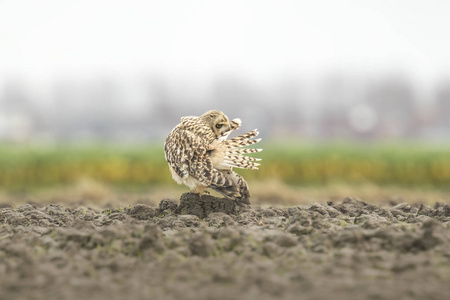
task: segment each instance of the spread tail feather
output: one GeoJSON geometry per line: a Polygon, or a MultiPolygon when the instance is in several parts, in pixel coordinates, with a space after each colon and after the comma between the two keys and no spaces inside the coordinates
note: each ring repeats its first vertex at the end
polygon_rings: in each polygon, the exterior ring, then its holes
{"type": "Polygon", "coordinates": [[[209,187],[225,196],[225,197],[232,198],[241,203],[249,205],[250,203],[250,194],[247,182],[243,179],[240,175],[233,171],[223,171],[215,170],[212,181],[209,187]]]}

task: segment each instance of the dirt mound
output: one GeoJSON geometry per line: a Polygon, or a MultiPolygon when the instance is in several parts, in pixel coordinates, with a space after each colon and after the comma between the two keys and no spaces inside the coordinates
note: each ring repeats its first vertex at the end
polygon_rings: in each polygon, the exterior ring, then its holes
{"type": "Polygon", "coordinates": [[[203,218],[207,217],[211,213],[221,212],[228,214],[234,214],[239,211],[239,207],[236,202],[230,199],[222,198],[218,198],[208,195],[204,195],[200,197],[198,194],[189,193],[185,193],[181,195],[180,204],[177,209],[177,213],[185,215],[189,214],[198,216],[199,218],[203,218]]]}
{"type": "Polygon", "coordinates": [[[164,198],[157,207],[140,204],[128,207],[99,211],[88,208],[68,208],[60,205],[7,207],[0,208],[0,299],[150,299],[293,299],[300,295],[307,299],[393,299],[446,299],[450,291],[450,206],[440,203],[432,207],[404,203],[390,207],[380,207],[352,198],[326,205],[315,203],[305,207],[287,207],[283,208],[263,207],[248,208],[236,207],[232,201],[205,196],[200,199],[186,193],[179,203],[164,198]]]}

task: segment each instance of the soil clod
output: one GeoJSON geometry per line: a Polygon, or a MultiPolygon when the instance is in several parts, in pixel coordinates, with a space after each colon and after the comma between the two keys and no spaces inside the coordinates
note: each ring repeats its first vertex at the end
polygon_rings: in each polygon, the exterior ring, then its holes
{"type": "Polygon", "coordinates": [[[183,215],[195,215],[202,219],[207,217],[211,213],[221,212],[229,215],[235,213],[238,207],[235,201],[230,199],[224,198],[219,198],[209,195],[201,195],[193,193],[183,193],[180,198],[180,204],[177,209],[177,213],[183,215]]]}
{"type": "Polygon", "coordinates": [[[25,205],[18,207],[0,206],[0,299],[172,299],[296,299],[300,295],[306,299],[447,299],[450,291],[450,207],[446,204],[438,204],[433,207],[400,203],[390,207],[381,207],[352,198],[325,204],[313,203],[309,206],[240,208],[233,200],[188,194],[182,194],[179,205],[173,200],[163,199],[157,207],[140,204],[127,207],[98,210],[87,207],[69,208],[62,205],[25,205]]]}

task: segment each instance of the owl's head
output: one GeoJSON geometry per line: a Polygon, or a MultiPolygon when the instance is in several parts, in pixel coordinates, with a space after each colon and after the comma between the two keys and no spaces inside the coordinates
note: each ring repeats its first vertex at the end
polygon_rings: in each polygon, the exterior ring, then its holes
{"type": "Polygon", "coordinates": [[[202,118],[205,122],[211,129],[217,138],[226,138],[231,131],[231,127],[230,122],[226,115],[222,112],[217,110],[211,110],[202,115],[200,118],[202,118]]]}

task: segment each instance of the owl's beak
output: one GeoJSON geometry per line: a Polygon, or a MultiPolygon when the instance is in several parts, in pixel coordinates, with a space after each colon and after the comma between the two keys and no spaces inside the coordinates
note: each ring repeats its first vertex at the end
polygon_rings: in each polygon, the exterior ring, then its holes
{"type": "Polygon", "coordinates": [[[231,132],[232,131],[227,131],[229,132],[225,132],[222,136],[218,138],[219,142],[222,142],[226,140],[231,132]]]}

